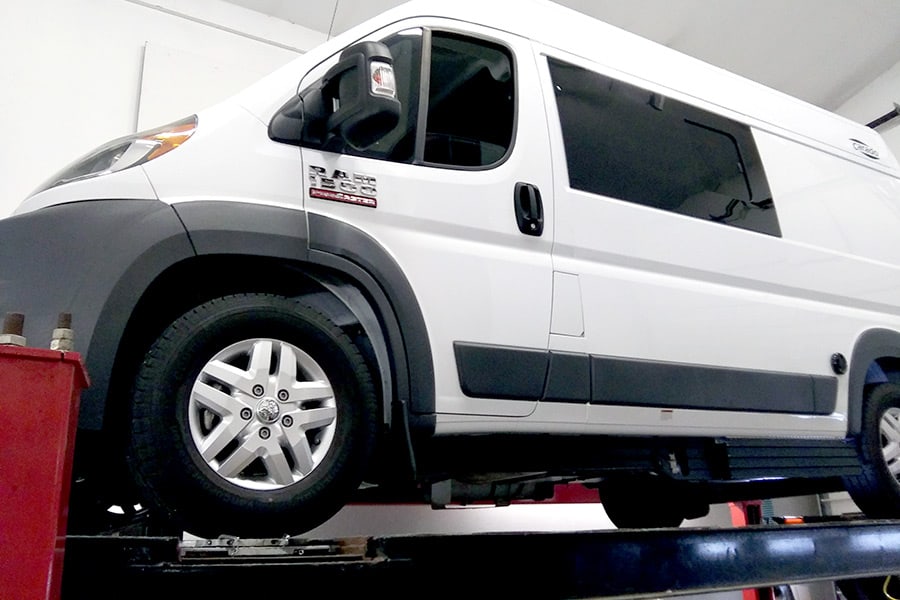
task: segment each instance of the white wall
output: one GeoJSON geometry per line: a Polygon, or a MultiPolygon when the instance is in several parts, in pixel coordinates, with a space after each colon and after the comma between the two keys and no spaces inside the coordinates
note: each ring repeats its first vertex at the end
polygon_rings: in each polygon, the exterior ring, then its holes
{"type": "MultiPolygon", "coordinates": [[[[324,40],[325,35],[217,0],[155,0],[149,3],[138,0],[0,0],[0,207],[0,218],[7,216],[24,197],[62,167],[103,142],[136,131],[146,44],[155,49],[154,58],[168,55],[176,84],[166,91],[154,86],[154,106],[164,97],[170,109],[181,106],[180,116],[187,115],[232,93],[324,40]]],[[[158,69],[153,72],[157,83],[162,79],[158,69]]]]}
{"type": "MultiPolygon", "coordinates": [[[[887,113],[894,107],[894,103],[900,103],[900,63],[898,63],[873,81],[840,107],[837,112],[842,115],[862,123],[867,123],[887,113]]],[[[900,156],[900,117],[898,117],[878,129],[895,155],[900,156]]]]}

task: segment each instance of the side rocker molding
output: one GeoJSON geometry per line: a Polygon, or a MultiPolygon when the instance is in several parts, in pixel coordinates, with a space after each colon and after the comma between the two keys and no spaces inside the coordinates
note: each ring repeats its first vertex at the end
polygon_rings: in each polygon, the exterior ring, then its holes
{"type": "Polygon", "coordinates": [[[900,358],[900,332],[884,329],[871,329],[864,332],[858,339],[854,347],[850,364],[848,419],[848,433],[852,435],[858,435],[861,430],[864,390],[866,382],[868,368],[875,360],[887,357],[900,358]]]}
{"type": "Polygon", "coordinates": [[[454,347],[461,389],[468,397],[580,403],[603,405],[724,410],[755,412],[828,415],[834,412],[837,393],[837,378],[795,373],[705,366],[607,356],[549,351],[540,349],[497,346],[456,341],[454,347]],[[500,381],[494,376],[498,371],[508,375],[500,381]]]}

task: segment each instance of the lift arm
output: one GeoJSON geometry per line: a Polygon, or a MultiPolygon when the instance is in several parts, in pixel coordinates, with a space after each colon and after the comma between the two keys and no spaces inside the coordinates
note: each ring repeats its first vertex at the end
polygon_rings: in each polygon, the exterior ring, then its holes
{"type": "Polygon", "coordinates": [[[259,584],[267,597],[291,597],[310,590],[328,591],[332,598],[383,591],[395,597],[451,596],[501,594],[506,597],[538,595],[547,598],[649,598],[827,580],[854,579],[900,573],[900,521],[865,521],[856,523],[716,529],[627,530],[566,533],[516,533],[380,537],[314,541],[291,538],[267,540],[220,539],[183,542],[175,538],[108,537],[68,538],[62,598],[98,598],[117,597],[144,598],[185,597],[194,592],[210,598],[259,584]]]}

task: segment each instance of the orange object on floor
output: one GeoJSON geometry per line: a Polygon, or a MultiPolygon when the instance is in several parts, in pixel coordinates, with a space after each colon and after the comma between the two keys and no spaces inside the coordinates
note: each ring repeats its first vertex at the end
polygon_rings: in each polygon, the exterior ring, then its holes
{"type": "Polygon", "coordinates": [[[88,378],[78,353],[0,345],[0,482],[0,596],[19,600],[58,599],[60,593],[73,454],[80,393],[88,384],[88,378]]]}
{"type": "MultiPolygon", "coordinates": [[[[743,527],[762,524],[762,505],[761,501],[743,501],[729,503],[732,523],[735,527],[743,527]]],[[[770,600],[773,596],[771,588],[764,589],[743,590],[743,600],[770,600]]]]}

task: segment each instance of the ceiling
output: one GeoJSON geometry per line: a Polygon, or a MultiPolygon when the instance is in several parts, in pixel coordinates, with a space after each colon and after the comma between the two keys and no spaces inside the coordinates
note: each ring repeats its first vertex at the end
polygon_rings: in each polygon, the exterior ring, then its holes
{"type": "MultiPolygon", "coordinates": [[[[833,111],[866,85],[900,61],[900,0],[890,0],[701,0],[557,0],[561,4],[826,108],[833,111]]],[[[401,4],[402,0],[228,0],[233,3],[319,31],[335,35],[391,7],[401,4]]]]}

